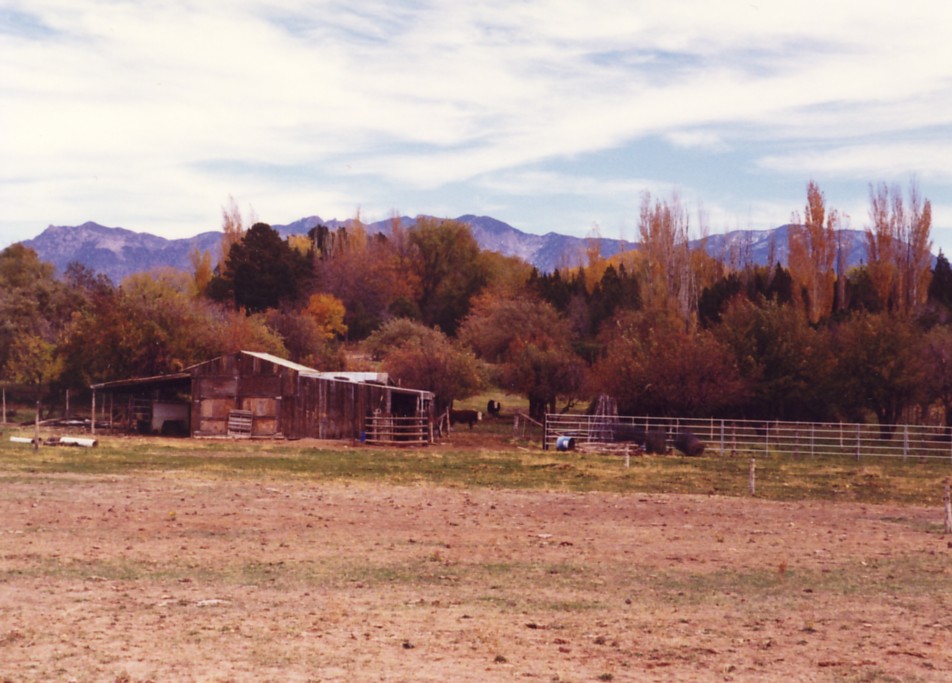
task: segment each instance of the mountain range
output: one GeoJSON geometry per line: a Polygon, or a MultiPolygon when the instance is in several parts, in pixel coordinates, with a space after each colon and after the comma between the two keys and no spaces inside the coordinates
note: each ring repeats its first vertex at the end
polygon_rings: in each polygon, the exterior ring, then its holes
{"type": "MultiPolygon", "coordinates": [[[[91,221],[75,226],[50,226],[35,238],[22,243],[37,252],[41,259],[53,264],[61,274],[70,262],[77,262],[118,282],[128,275],[161,267],[170,267],[191,270],[189,253],[196,249],[210,252],[217,262],[222,234],[218,231],[204,232],[189,238],[170,239],[117,227],[106,227],[91,221]]],[[[468,225],[481,248],[521,258],[544,272],[583,264],[592,239],[597,240],[601,255],[606,257],[637,248],[639,244],[619,239],[597,238],[580,238],[552,232],[541,235],[526,233],[492,217],[465,215],[455,219],[468,225]]],[[[692,248],[703,248],[711,255],[734,266],[749,264],[764,265],[773,262],[787,263],[790,224],[767,230],[738,230],[709,236],[691,243],[692,248]]],[[[349,225],[351,221],[323,220],[317,216],[309,216],[288,224],[271,226],[283,236],[304,234],[320,223],[332,229],[349,225]]],[[[865,257],[865,239],[863,231],[847,230],[841,232],[848,267],[860,264],[865,257]]],[[[366,225],[369,233],[389,232],[390,219],[366,225]]],[[[415,218],[400,217],[401,224],[406,227],[413,226],[415,218]]]]}

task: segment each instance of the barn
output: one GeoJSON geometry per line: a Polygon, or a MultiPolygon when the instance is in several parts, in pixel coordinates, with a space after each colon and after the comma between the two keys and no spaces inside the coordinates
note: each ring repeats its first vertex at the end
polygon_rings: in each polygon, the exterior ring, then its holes
{"type": "Polygon", "coordinates": [[[228,437],[348,439],[375,442],[431,442],[434,413],[434,398],[431,392],[392,386],[384,373],[326,373],[266,353],[239,351],[192,366],[176,374],[93,384],[93,414],[106,413],[110,424],[115,420],[140,433],[188,434],[194,437],[228,437]]]}

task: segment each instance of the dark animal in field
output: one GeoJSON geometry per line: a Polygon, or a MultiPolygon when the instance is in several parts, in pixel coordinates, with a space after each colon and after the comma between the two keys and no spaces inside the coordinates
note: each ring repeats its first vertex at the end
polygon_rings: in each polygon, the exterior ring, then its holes
{"type": "Polygon", "coordinates": [[[628,424],[615,424],[612,429],[612,440],[616,442],[632,442],[641,446],[645,445],[646,431],[644,428],[628,424]]]}
{"type": "Polygon", "coordinates": [[[628,442],[643,446],[646,453],[651,454],[665,454],[667,450],[666,435],[663,430],[649,430],[630,424],[615,423],[612,427],[611,437],[614,442],[628,442]]]}
{"type": "Polygon", "coordinates": [[[673,444],[676,449],[688,456],[696,457],[703,454],[706,444],[699,439],[689,430],[684,430],[675,437],[673,444]]]}
{"type": "Polygon", "coordinates": [[[453,425],[461,423],[468,424],[470,429],[472,429],[475,423],[481,421],[482,417],[482,413],[474,410],[450,410],[450,421],[453,425]]]}
{"type": "Polygon", "coordinates": [[[649,454],[665,454],[667,451],[666,436],[664,431],[647,431],[645,434],[645,452],[649,454]]]}
{"type": "Polygon", "coordinates": [[[499,417],[501,409],[501,405],[498,401],[490,399],[487,404],[487,413],[494,417],[499,417]]]}

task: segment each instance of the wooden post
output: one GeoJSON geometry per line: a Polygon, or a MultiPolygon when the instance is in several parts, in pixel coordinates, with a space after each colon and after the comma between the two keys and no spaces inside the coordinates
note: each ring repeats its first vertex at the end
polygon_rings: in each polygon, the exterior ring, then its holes
{"type": "Polygon", "coordinates": [[[755,479],[756,463],[755,458],[751,458],[750,462],[749,471],[749,493],[752,497],[755,495],[755,479]]]}
{"type": "Polygon", "coordinates": [[[91,414],[90,433],[95,436],[95,425],[97,416],[96,413],[96,393],[95,389],[92,390],[91,409],[91,414]]]}
{"type": "Polygon", "coordinates": [[[6,424],[6,416],[7,412],[6,401],[6,392],[5,387],[2,390],[2,418],[0,418],[0,422],[4,425],[6,424]]]}
{"type": "Polygon", "coordinates": [[[40,412],[41,406],[40,401],[36,401],[35,428],[34,441],[33,443],[34,451],[38,451],[39,446],[40,434],[39,430],[40,416],[40,412]]]}
{"type": "Polygon", "coordinates": [[[944,488],[944,498],[945,522],[944,526],[946,535],[952,533],[952,495],[950,495],[950,484],[949,479],[946,478],[944,488]]]}
{"type": "MultiPolygon", "coordinates": [[[[625,454],[625,467],[628,468],[630,467],[630,446],[626,443],[624,452],[625,454]]],[[[948,491],[948,487],[947,485],[947,489],[948,491]]]]}
{"type": "Polygon", "coordinates": [[[68,420],[70,416],[70,391],[68,387],[65,391],[65,415],[64,417],[68,420]]]}

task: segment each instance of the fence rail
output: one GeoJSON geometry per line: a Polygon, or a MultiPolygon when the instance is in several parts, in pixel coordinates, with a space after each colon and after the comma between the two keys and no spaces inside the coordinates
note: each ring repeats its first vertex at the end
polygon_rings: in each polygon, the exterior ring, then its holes
{"type": "Polygon", "coordinates": [[[368,416],[366,423],[365,439],[366,443],[378,445],[403,446],[421,446],[429,444],[432,440],[432,436],[429,421],[426,417],[399,417],[379,415],[368,416]]]}
{"type": "Polygon", "coordinates": [[[631,441],[643,443],[662,438],[667,447],[671,447],[677,436],[689,431],[704,443],[706,454],[754,456],[787,455],[795,458],[806,457],[883,457],[947,459],[952,463],[952,432],[945,427],[920,425],[896,425],[886,429],[877,425],[853,423],[824,423],[735,420],[573,415],[550,414],[546,416],[542,448],[548,449],[556,446],[559,437],[566,437],[580,443],[605,443],[631,441]]]}

